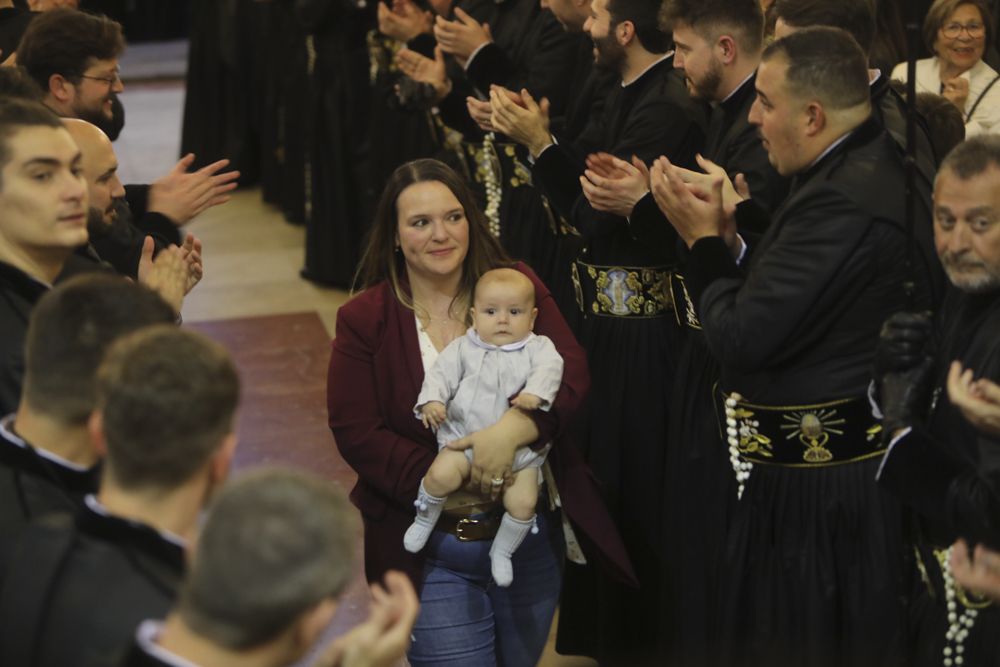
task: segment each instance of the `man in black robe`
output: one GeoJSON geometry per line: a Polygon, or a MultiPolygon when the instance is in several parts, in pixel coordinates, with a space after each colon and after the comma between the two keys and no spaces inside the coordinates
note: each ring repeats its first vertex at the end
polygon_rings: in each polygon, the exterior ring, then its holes
{"type": "Polygon", "coordinates": [[[934,190],[934,229],[936,248],[951,285],[936,320],[933,359],[927,357],[932,321],[918,315],[900,313],[886,323],[880,355],[889,371],[883,378],[880,391],[887,440],[892,439],[879,472],[879,481],[913,511],[916,523],[910,535],[917,548],[909,617],[909,665],[994,665],[1000,648],[1000,612],[992,602],[955,585],[949,567],[949,546],[959,537],[966,543],[953,549],[980,544],[995,550],[1000,547],[1000,434],[971,424],[943,390],[951,363],[958,361],[978,378],[1000,381],[1000,161],[1000,137],[988,136],[973,138],[955,148],[942,163],[934,190]]]}
{"type": "MultiPolygon", "coordinates": [[[[772,15],[776,18],[775,37],[779,39],[799,29],[814,26],[825,26],[843,29],[854,37],[865,53],[870,56],[876,36],[876,22],[875,13],[870,0],[839,0],[835,2],[817,2],[813,0],[775,0],[772,15]]],[[[887,131],[902,151],[907,147],[907,113],[905,100],[890,85],[889,73],[876,69],[869,69],[872,115],[887,131]]],[[[925,120],[918,113],[916,131],[917,146],[915,156],[920,174],[929,188],[932,184],[937,164],[944,155],[936,155],[925,120]]]]}
{"type": "MultiPolygon", "coordinates": [[[[908,229],[902,218],[905,179],[902,160],[893,142],[872,119],[865,55],[851,37],[839,29],[808,28],[774,43],[764,51],[756,82],[758,96],[749,118],[759,128],[770,160],[780,174],[794,178],[790,194],[766,226],[767,232],[739,262],[743,243],[734,231],[753,210],[752,200],[736,203],[732,186],[719,174],[705,184],[685,183],[681,171],[661,161],[650,171],[654,195],[691,251],[686,267],[687,286],[710,349],[722,366],[716,406],[737,485],[720,576],[722,657],[726,664],[888,665],[898,660],[903,610],[899,602],[901,544],[898,507],[875,485],[874,476],[883,447],[865,398],[881,320],[906,305],[905,283],[910,283],[908,229]]],[[[916,220],[913,300],[925,307],[931,304],[934,258],[926,216],[916,220]]]]}
{"type": "MultiPolygon", "coordinates": [[[[83,119],[100,127],[110,136],[115,96],[125,89],[118,71],[118,60],[125,47],[121,26],[112,20],[69,9],[57,9],[43,14],[34,20],[26,31],[18,50],[18,62],[44,91],[43,103],[62,117],[83,119]]],[[[147,224],[141,231],[156,233],[173,243],[181,243],[178,228],[209,207],[228,202],[228,192],[235,188],[239,172],[220,172],[229,162],[223,159],[192,173],[186,173],[195,157],[188,154],[178,162],[172,170],[151,185],[126,185],[126,198],[137,223],[147,224]],[[159,214],[146,216],[147,212],[159,214]]]]}
{"type": "MultiPolygon", "coordinates": [[[[227,485],[211,507],[178,602],[165,621],[148,619],[138,628],[133,645],[120,667],[168,667],[180,664],[204,666],[254,664],[263,667],[283,667],[300,661],[324,634],[353,575],[355,515],[343,494],[326,480],[291,470],[267,469],[250,473],[227,485]]],[[[313,664],[317,667],[386,667],[402,663],[420,603],[408,578],[400,572],[388,572],[384,585],[374,584],[368,619],[333,642],[313,664]]]]}
{"type": "Polygon", "coordinates": [[[88,197],[86,186],[77,175],[82,159],[78,148],[58,117],[40,104],[16,100],[5,100],[0,105],[0,224],[0,414],[9,414],[18,407],[24,370],[24,342],[30,313],[36,303],[58,277],[76,247],[87,243],[86,214],[88,197]]]}
{"type": "MultiPolygon", "coordinates": [[[[707,347],[683,284],[683,268],[674,277],[674,298],[681,321],[688,329],[679,354],[670,410],[670,433],[666,447],[665,487],[662,505],[662,560],[664,589],[660,638],[668,655],[683,665],[701,660],[717,628],[717,570],[725,533],[727,511],[734,488],[725,449],[717,446],[716,412],[710,400],[719,375],[718,366],[707,347]],[[672,548],[678,541],[689,546],[684,549],[672,548]]],[[[775,210],[788,191],[788,181],[772,168],[755,126],[748,121],[749,110],[756,97],[755,80],[763,45],[764,20],[758,0],[676,0],[667,3],[661,17],[672,29],[675,46],[674,66],[683,70],[690,94],[713,105],[703,155],[732,179],[743,178],[755,203],[766,210],[775,210]]],[[[650,191],[647,166],[604,156],[593,156],[584,191],[595,208],[628,216],[630,230],[637,238],[654,247],[673,248],[679,244],[678,236],[658,207],[650,191]]]]}
{"type": "Polygon", "coordinates": [[[184,548],[194,535],[203,505],[226,476],[235,447],[233,420],[240,390],[235,368],[225,350],[202,336],[165,324],[139,330],[115,342],[97,372],[97,408],[88,422],[95,448],[107,450],[99,492],[85,498],[86,507],[74,517],[44,518],[25,527],[9,558],[0,593],[0,663],[7,665],[104,665],[127,646],[139,621],[164,615],[171,605],[184,570],[184,548]]]}
{"type": "Polygon", "coordinates": [[[175,311],[151,290],[110,275],[92,275],[69,281],[44,295],[32,313],[27,337],[25,388],[17,413],[0,419],[0,563],[4,562],[21,529],[30,520],[52,512],[71,513],[83,507],[84,495],[98,491],[98,456],[89,437],[86,423],[95,405],[95,374],[106,349],[119,337],[148,324],[175,322],[175,311]]]}
{"type": "Polygon", "coordinates": [[[601,113],[590,117],[587,125],[572,141],[551,132],[545,107],[527,95],[522,106],[497,90],[491,95],[494,127],[526,146],[536,162],[532,170],[535,186],[541,189],[555,210],[580,234],[583,247],[576,261],[577,297],[584,317],[580,327],[592,374],[591,408],[581,444],[628,549],[640,583],[638,593],[617,586],[589,567],[568,564],[561,607],[558,649],[565,652],[590,654],[607,664],[658,664],[656,653],[660,566],[658,560],[659,530],[650,513],[656,513],[662,496],[664,445],[667,435],[666,412],[680,335],[669,294],[669,278],[674,259],[672,248],[652,247],[634,239],[623,216],[599,211],[586,200],[583,184],[587,155],[602,151],[627,160],[633,155],[648,161],[664,153],[683,164],[692,164],[703,138],[701,110],[692,102],[682,80],[673,69],[668,37],[658,28],[658,3],[647,0],[596,0],[586,26],[595,46],[596,66],[618,74],[601,113]]]}

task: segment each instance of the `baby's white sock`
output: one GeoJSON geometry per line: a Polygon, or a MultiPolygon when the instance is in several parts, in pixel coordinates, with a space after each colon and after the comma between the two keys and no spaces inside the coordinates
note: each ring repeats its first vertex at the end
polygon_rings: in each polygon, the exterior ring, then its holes
{"type": "Polygon", "coordinates": [[[414,522],[407,530],[404,536],[404,547],[408,552],[416,553],[424,547],[441,514],[446,497],[436,497],[429,494],[425,489],[423,480],[421,480],[418,497],[414,502],[416,513],[414,522]]]}

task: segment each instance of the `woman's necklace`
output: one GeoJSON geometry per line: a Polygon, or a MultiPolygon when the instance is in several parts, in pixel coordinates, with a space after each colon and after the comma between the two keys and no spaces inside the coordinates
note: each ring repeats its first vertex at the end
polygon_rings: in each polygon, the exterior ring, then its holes
{"type": "Polygon", "coordinates": [[[454,308],[450,306],[446,317],[433,317],[428,310],[420,304],[414,303],[414,308],[421,330],[428,334],[437,349],[441,350],[455,339],[464,333],[466,326],[464,319],[456,318],[453,313],[454,308]]]}

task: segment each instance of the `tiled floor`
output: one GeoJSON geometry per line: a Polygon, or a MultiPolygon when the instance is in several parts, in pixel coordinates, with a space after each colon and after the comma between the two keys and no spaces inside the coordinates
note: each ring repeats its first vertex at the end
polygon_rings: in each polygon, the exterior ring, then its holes
{"type": "MultiPolygon", "coordinates": [[[[182,314],[188,326],[203,332],[227,346],[240,368],[244,389],[238,424],[240,443],[235,465],[239,469],[268,462],[307,468],[333,481],[347,491],[355,476],[338,455],[326,423],[325,396],[326,371],[337,308],[349,297],[344,291],[319,288],[299,278],[303,254],[304,229],[286,223],[277,211],[263,204],[256,190],[238,191],[230,203],[206,212],[186,227],[204,243],[205,278],[186,300],[182,314]]],[[[128,83],[123,98],[127,116],[127,126],[116,146],[124,182],[151,182],[171,168],[177,159],[183,92],[180,82],[135,85],[128,83]]],[[[357,574],[329,632],[330,637],[340,633],[366,614],[367,596],[359,561],[357,574]]],[[[561,667],[589,665],[593,662],[556,656],[550,648],[540,665],[561,667]]]]}

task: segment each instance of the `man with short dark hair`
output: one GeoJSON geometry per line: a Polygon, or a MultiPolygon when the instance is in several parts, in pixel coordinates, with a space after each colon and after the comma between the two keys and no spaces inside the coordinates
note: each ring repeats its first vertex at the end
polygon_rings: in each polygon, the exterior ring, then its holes
{"type": "Polygon", "coordinates": [[[690,250],[685,277],[708,345],[722,367],[715,398],[721,425],[728,451],[736,485],[722,567],[719,623],[724,664],[759,665],[789,664],[870,666],[892,664],[900,655],[903,610],[898,596],[902,554],[898,507],[875,485],[874,476],[883,447],[866,396],[881,321],[907,304],[906,284],[912,282],[912,301],[922,308],[932,305],[936,275],[927,218],[915,221],[913,259],[903,214],[905,172],[897,147],[872,118],[866,58],[856,42],[841,29],[807,28],[773,43],[763,54],[750,121],[758,127],[771,162],[780,174],[793,178],[792,191],[740,265],[735,259],[741,248],[734,229],[749,215],[762,215],[750,201],[742,201],[721,174],[704,183],[685,183],[685,173],[661,160],[650,172],[655,197],[690,250]]]}
{"type": "Polygon", "coordinates": [[[200,335],[168,325],[156,325],[133,333],[113,343],[97,373],[97,406],[88,423],[95,449],[106,452],[99,492],[86,498],[86,508],[72,520],[46,519],[27,526],[11,555],[0,595],[0,663],[48,666],[108,664],[128,643],[137,624],[145,618],[162,617],[171,605],[184,570],[184,548],[194,535],[201,510],[228,472],[236,441],[232,426],[240,389],[235,368],[225,350],[200,335]]]}
{"type": "Polygon", "coordinates": [[[87,243],[86,213],[88,202],[86,186],[79,174],[82,158],[78,148],[58,117],[40,104],[17,100],[5,100],[0,103],[0,413],[9,414],[15,410],[19,400],[24,369],[24,340],[30,312],[36,302],[51,286],[75,248],[87,243]]]}
{"type": "Polygon", "coordinates": [[[110,275],[89,275],[70,280],[45,294],[33,311],[27,335],[25,386],[18,410],[0,421],[0,563],[4,560],[25,522],[51,512],[71,513],[82,507],[84,495],[97,492],[99,458],[90,440],[87,423],[96,401],[95,374],[107,348],[120,336],[147,325],[174,322],[174,310],[149,289],[110,275]]]}
{"type": "MultiPolygon", "coordinates": [[[[354,513],[344,497],[328,481],[290,470],[266,469],[252,472],[227,485],[210,508],[207,522],[200,532],[193,561],[176,606],[164,623],[145,621],[138,630],[132,649],[122,667],[147,667],[183,664],[204,667],[254,664],[263,667],[283,667],[303,658],[327,627],[337,607],[337,601],[353,574],[356,534],[354,513]]],[[[386,577],[387,590],[375,583],[369,620],[334,643],[314,665],[318,667],[392,667],[402,659],[418,609],[417,597],[407,577],[392,571],[386,577]]]]}
{"type": "MultiPolygon", "coordinates": [[[[775,38],[779,39],[803,28],[821,26],[843,29],[856,40],[867,58],[871,53],[876,31],[876,18],[872,0],[839,0],[832,2],[825,0],[775,0],[772,13],[776,19],[775,38]]],[[[907,113],[905,100],[890,85],[890,73],[869,69],[873,117],[886,129],[902,152],[907,146],[907,113]]],[[[919,171],[929,189],[933,181],[937,163],[944,156],[936,154],[924,121],[918,116],[916,157],[919,171]]]]}
{"type": "Polygon", "coordinates": [[[973,377],[997,383],[1000,376],[1000,137],[985,134],[960,144],[943,160],[934,189],[934,234],[938,255],[951,284],[934,325],[927,316],[900,312],[885,322],[879,356],[884,360],[880,394],[886,437],[892,439],[879,471],[879,481],[916,513],[915,529],[911,531],[917,562],[913,565],[910,613],[908,665],[991,665],[1000,651],[1000,611],[995,604],[956,585],[948,563],[969,558],[953,550],[981,545],[995,550],[1000,548],[1000,433],[964,419],[953,393],[962,383],[962,365],[973,377]],[[950,547],[960,537],[965,543],[950,547]]]}
{"type": "MultiPolygon", "coordinates": [[[[71,9],[56,9],[39,15],[28,27],[18,49],[18,64],[24,67],[45,92],[44,103],[61,116],[86,120],[100,127],[110,136],[117,136],[112,130],[113,110],[117,95],[124,90],[119,71],[119,58],[126,45],[120,24],[104,16],[98,16],[71,9]]],[[[127,185],[127,197],[132,214],[143,230],[159,234],[169,242],[181,244],[178,228],[207,208],[229,201],[227,193],[236,187],[237,172],[217,173],[229,163],[224,159],[190,174],[186,172],[195,157],[188,154],[180,160],[170,172],[149,186],[127,185]]]]}

